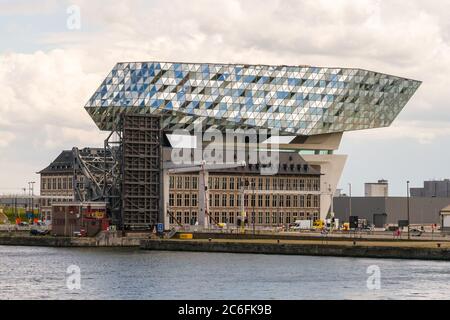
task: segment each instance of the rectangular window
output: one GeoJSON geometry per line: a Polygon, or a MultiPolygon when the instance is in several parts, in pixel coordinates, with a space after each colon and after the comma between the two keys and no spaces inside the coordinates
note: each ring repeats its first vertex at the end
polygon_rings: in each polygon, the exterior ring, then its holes
{"type": "Polygon", "coordinates": [[[270,178],[265,178],[265,190],[270,190],[270,178]]]}
{"type": "Polygon", "coordinates": [[[266,212],[265,217],[265,222],[266,224],[270,224],[270,212],[266,212]]]}
{"type": "Polygon", "coordinates": [[[311,195],[307,195],[306,206],[307,208],[311,208],[312,204],[312,197],[311,195]]]}
{"type": "Polygon", "coordinates": [[[215,194],[214,197],[214,203],[215,207],[219,207],[220,205],[220,196],[219,194],[215,194]]]}
{"type": "Polygon", "coordinates": [[[232,176],[229,180],[229,188],[230,190],[234,190],[235,188],[235,180],[232,176]]]}
{"type": "Polygon", "coordinates": [[[273,195],[272,198],[272,206],[273,208],[277,208],[278,205],[277,200],[278,202],[278,197],[277,195],[273,195]]]}
{"type": "Polygon", "coordinates": [[[215,177],[214,180],[214,188],[215,190],[219,190],[220,188],[220,179],[217,177],[215,177]]]}
{"type": "Polygon", "coordinates": [[[229,222],[230,224],[234,224],[235,222],[235,216],[234,212],[230,212],[229,215],[229,222]]]}
{"type": "Polygon", "coordinates": [[[222,189],[225,190],[227,189],[227,186],[228,182],[226,177],[223,177],[222,180],[222,189]]]}
{"type": "Polygon", "coordinates": [[[248,207],[248,194],[245,194],[244,197],[244,207],[248,207]]]}
{"type": "Polygon", "coordinates": [[[260,212],[258,214],[258,224],[263,224],[263,214],[264,213],[260,212]]]}
{"type": "Polygon", "coordinates": [[[183,185],[183,177],[179,177],[181,176],[177,177],[177,189],[182,189],[183,185]]]}
{"type": "Polygon", "coordinates": [[[281,195],[279,197],[279,207],[284,207],[284,197],[285,196],[281,195]]]}
{"type": "Polygon", "coordinates": [[[222,197],[222,207],[227,207],[227,194],[223,194],[222,197]]]}
{"type": "Polygon", "coordinates": [[[197,202],[197,194],[195,193],[191,195],[191,206],[193,207],[197,207],[198,203],[197,202]]]}
{"type": "Polygon", "coordinates": [[[316,208],[320,207],[319,206],[319,197],[318,195],[314,195],[313,200],[313,206],[316,208]]]}
{"type": "Polygon", "coordinates": [[[185,207],[189,207],[190,205],[190,194],[185,194],[184,197],[184,205],[185,207]]]}
{"type": "Polygon", "coordinates": [[[175,194],[171,193],[169,195],[169,206],[172,207],[173,207],[175,203],[174,202],[174,195],[175,194]]]}
{"type": "Polygon", "coordinates": [[[286,198],[286,207],[291,207],[291,196],[287,195],[286,198]]]}
{"type": "Polygon", "coordinates": [[[226,212],[222,212],[221,219],[221,223],[225,223],[229,222],[227,220],[227,214],[226,212]]]}
{"type": "Polygon", "coordinates": [[[175,178],[174,176],[170,176],[169,179],[169,188],[172,189],[174,188],[175,184],[175,178]]]}
{"type": "Polygon", "coordinates": [[[234,198],[235,200],[235,196],[234,194],[230,194],[229,202],[229,206],[232,207],[234,207],[235,203],[234,198]]]}
{"type": "Polygon", "coordinates": [[[305,179],[300,179],[299,182],[299,190],[301,191],[305,191],[305,179]]]}
{"type": "Polygon", "coordinates": [[[259,208],[263,207],[263,195],[258,195],[258,207],[261,207],[259,208]]]}
{"type": "Polygon", "coordinates": [[[300,195],[299,200],[300,198],[300,202],[299,207],[301,208],[305,208],[305,197],[304,195],[300,195]]]}
{"type": "Polygon", "coordinates": [[[198,190],[198,177],[194,176],[193,178],[192,176],[192,189],[194,190],[198,190]]]}
{"type": "Polygon", "coordinates": [[[182,206],[182,194],[177,194],[176,199],[177,199],[176,202],[177,206],[180,207],[182,206]]]}
{"type": "Polygon", "coordinates": [[[184,178],[184,188],[187,190],[189,190],[191,186],[190,183],[190,176],[189,178],[188,176],[184,178]]]}
{"type": "Polygon", "coordinates": [[[190,224],[190,212],[188,211],[187,210],[184,214],[184,224],[188,224],[186,225],[190,224]]]}
{"type": "Polygon", "coordinates": [[[298,207],[298,196],[294,195],[293,198],[292,208],[293,207],[298,207]]]}
{"type": "Polygon", "coordinates": [[[265,195],[265,207],[269,208],[270,206],[270,195],[265,195]]]}

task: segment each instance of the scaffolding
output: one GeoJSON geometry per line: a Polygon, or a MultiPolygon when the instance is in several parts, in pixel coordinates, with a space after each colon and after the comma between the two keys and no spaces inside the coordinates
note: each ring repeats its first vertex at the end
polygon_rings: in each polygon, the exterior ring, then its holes
{"type": "Polygon", "coordinates": [[[162,155],[161,142],[162,136],[160,118],[159,116],[138,115],[126,115],[123,117],[122,130],[123,136],[122,145],[123,149],[122,160],[122,213],[123,223],[125,228],[136,228],[143,229],[152,227],[162,220],[161,214],[162,192],[162,155]]]}
{"type": "Polygon", "coordinates": [[[104,143],[104,148],[87,148],[83,149],[73,148],[74,160],[74,187],[75,201],[105,201],[108,205],[108,211],[114,225],[126,229],[149,229],[162,220],[161,214],[162,184],[161,170],[162,166],[161,140],[162,136],[159,116],[137,115],[128,115],[124,114],[117,126],[107,137],[104,143]]]}

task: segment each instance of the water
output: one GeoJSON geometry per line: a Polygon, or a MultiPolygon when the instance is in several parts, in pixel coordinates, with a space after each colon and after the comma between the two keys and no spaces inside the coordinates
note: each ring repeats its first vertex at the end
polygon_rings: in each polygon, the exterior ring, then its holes
{"type": "Polygon", "coordinates": [[[450,298],[450,262],[442,262],[321,257],[291,256],[277,256],[242,254],[166,252],[141,251],[137,249],[99,249],[57,248],[0,246],[0,299],[445,299],[450,298]],[[81,271],[81,289],[71,291],[66,286],[67,268],[71,265],[78,265],[81,271]],[[381,272],[381,290],[368,290],[367,285],[367,267],[377,265],[381,272]]]}

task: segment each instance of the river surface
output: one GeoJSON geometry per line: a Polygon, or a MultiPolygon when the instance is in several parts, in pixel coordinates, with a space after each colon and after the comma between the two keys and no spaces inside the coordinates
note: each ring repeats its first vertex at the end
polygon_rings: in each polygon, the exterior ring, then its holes
{"type": "Polygon", "coordinates": [[[0,246],[0,299],[226,299],[441,299],[450,299],[450,262],[443,262],[322,257],[208,253],[166,252],[141,251],[137,249],[62,248],[0,246]],[[76,279],[78,269],[80,277],[76,279]],[[69,269],[74,264],[76,269],[69,269]],[[77,289],[78,282],[81,288],[77,289]]]}

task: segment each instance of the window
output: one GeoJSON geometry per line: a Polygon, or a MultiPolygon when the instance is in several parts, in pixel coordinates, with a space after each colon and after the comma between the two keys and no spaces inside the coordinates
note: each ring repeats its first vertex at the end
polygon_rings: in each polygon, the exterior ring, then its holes
{"type": "Polygon", "coordinates": [[[225,177],[223,177],[222,180],[222,189],[225,190],[227,189],[228,179],[225,177]]]}
{"type": "Polygon", "coordinates": [[[63,178],[63,189],[66,190],[67,190],[67,178],[63,178]]]}
{"type": "Polygon", "coordinates": [[[57,189],[60,190],[62,189],[62,185],[61,180],[63,179],[59,178],[58,177],[58,182],[57,189]]]}
{"type": "Polygon", "coordinates": [[[184,224],[190,224],[190,212],[188,211],[186,211],[184,215],[184,224]]]}
{"type": "Polygon", "coordinates": [[[185,177],[184,180],[184,188],[188,190],[189,190],[191,185],[190,182],[190,177],[185,177]]]}
{"type": "Polygon", "coordinates": [[[275,208],[278,206],[277,201],[278,201],[278,197],[277,195],[273,195],[272,198],[272,207],[275,208]]]}
{"type": "Polygon", "coordinates": [[[197,221],[197,212],[192,212],[191,215],[191,225],[195,225],[197,221]]]}
{"type": "Polygon", "coordinates": [[[294,195],[293,198],[292,208],[293,207],[297,207],[298,205],[298,196],[294,195]]]}
{"type": "Polygon", "coordinates": [[[270,206],[270,195],[265,195],[265,207],[269,208],[270,206]]]}
{"type": "Polygon", "coordinates": [[[175,178],[174,176],[170,176],[169,179],[169,188],[172,189],[174,188],[175,182],[175,178]]]}
{"type": "Polygon", "coordinates": [[[273,190],[278,190],[278,183],[277,178],[272,178],[272,186],[273,190]]]}
{"type": "Polygon", "coordinates": [[[231,177],[229,180],[229,188],[230,190],[234,190],[235,188],[235,179],[231,177]]]}
{"type": "Polygon", "coordinates": [[[263,214],[264,213],[260,212],[258,214],[258,224],[263,224],[263,214]]]}
{"type": "Polygon", "coordinates": [[[232,207],[234,207],[235,203],[234,198],[235,200],[235,196],[234,194],[230,194],[229,202],[229,206],[232,207]]]}
{"type": "Polygon", "coordinates": [[[220,205],[220,199],[219,195],[220,196],[219,194],[215,194],[214,197],[214,205],[215,207],[219,207],[220,205]]]}
{"type": "Polygon", "coordinates": [[[284,207],[284,197],[285,196],[281,195],[279,197],[279,207],[284,207]]]}
{"type": "Polygon", "coordinates": [[[197,194],[195,193],[191,195],[191,205],[192,207],[196,207],[198,205],[197,200],[197,194]]]}
{"type": "Polygon", "coordinates": [[[222,212],[221,219],[220,223],[221,221],[221,223],[225,223],[229,222],[227,220],[227,214],[226,212],[222,212]]]}
{"type": "Polygon", "coordinates": [[[263,207],[263,195],[258,195],[258,207],[263,207]]]}
{"type": "Polygon", "coordinates": [[[258,178],[258,188],[259,190],[263,190],[263,179],[262,178],[258,178]]]}
{"type": "Polygon", "coordinates": [[[312,183],[311,179],[307,179],[307,191],[312,191],[312,183]]]}
{"type": "Polygon", "coordinates": [[[227,207],[227,196],[228,195],[224,194],[222,196],[222,207],[227,207]]]}
{"type": "Polygon", "coordinates": [[[287,195],[286,198],[286,207],[291,207],[291,196],[287,195]]]}
{"type": "Polygon", "coordinates": [[[248,194],[245,194],[244,197],[244,207],[248,207],[248,194]]]}
{"type": "Polygon", "coordinates": [[[265,188],[266,190],[270,190],[270,178],[265,178],[265,188]]]}
{"type": "Polygon", "coordinates": [[[266,224],[270,224],[270,212],[266,212],[265,217],[265,222],[266,224]]]}
{"type": "Polygon", "coordinates": [[[290,179],[286,179],[286,190],[291,190],[291,180],[290,179]]]}
{"type": "Polygon", "coordinates": [[[300,208],[304,208],[305,206],[305,197],[304,195],[300,195],[300,202],[299,206],[300,208]]]}
{"type": "Polygon", "coordinates": [[[311,208],[312,204],[311,202],[312,198],[312,197],[311,195],[307,195],[306,206],[307,208],[311,208]]]}
{"type": "Polygon", "coordinates": [[[182,189],[183,185],[183,178],[181,177],[177,177],[177,189],[182,189]]]}
{"type": "Polygon", "coordinates": [[[174,206],[174,195],[175,194],[171,193],[169,195],[169,206],[172,207],[174,206]]]}
{"type": "Polygon", "coordinates": [[[318,195],[314,195],[313,200],[313,206],[316,208],[320,207],[319,206],[319,197],[318,195]]]}
{"type": "Polygon", "coordinates": [[[194,190],[198,190],[198,177],[192,177],[192,189],[194,190]]]}
{"type": "Polygon", "coordinates": [[[253,194],[251,196],[251,206],[254,207],[256,206],[256,196],[257,195],[253,194]]]}
{"type": "Polygon", "coordinates": [[[313,182],[313,190],[316,191],[320,191],[320,186],[319,179],[314,179],[313,182]]]}
{"type": "Polygon", "coordinates": [[[182,224],[182,212],[177,211],[179,212],[176,213],[176,219],[179,224],[182,224]]]}
{"type": "Polygon", "coordinates": [[[220,179],[217,177],[215,177],[214,180],[214,189],[219,190],[220,186],[220,179]]]}
{"type": "Polygon", "coordinates": [[[305,191],[305,179],[300,179],[299,182],[299,187],[300,191],[305,191]]]}
{"type": "Polygon", "coordinates": [[[230,212],[229,214],[229,218],[228,220],[230,224],[234,224],[235,222],[235,216],[234,212],[230,212]]]}
{"type": "Polygon", "coordinates": [[[285,186],[285,179],[279,179],[279,188],[280,190],[284,190],[285,186]]]}
{"type": "Polygon", "coordinates": [[[236,206],[240,207],[241,206],[242,196],[243,195],[238,195],[236,199],[236,206]]]}
{"type": "Polygon", "coordinates": [[[173,212],[169,211],[169,218],[170,216],[169,221],[170,224],[174,224],[175,222],[175,221],[174,217],[173,212]]]}
{"type": "Polygon", "coordinates": [[[184,197],[184,205],[185,207],[189,207],[190,205],[190,194],[185,194],[184,197]]]}
{"type": "Polygon", "coordinates": [[[43,190],[47,189],[47,181],[44,177],[42,180],[42,188],[43,190]]]}
{"type": "Polygon", "coordinates": [[[293,179],[292,184],[293,184],[292,186],[292,190],[297,190],[298,188],[298,179],[293,179]]]}
{"type": "Polygon", "coordinates": [[[177,199],[176,202],[177,206],[180,207],[182,206],[182,194],[177,194],[176,199],[177,199]]]}

